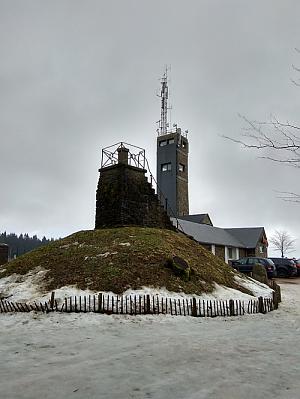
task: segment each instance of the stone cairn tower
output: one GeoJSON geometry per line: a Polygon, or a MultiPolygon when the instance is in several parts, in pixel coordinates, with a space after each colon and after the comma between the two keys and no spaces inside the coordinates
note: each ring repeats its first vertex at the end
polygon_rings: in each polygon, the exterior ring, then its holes
{"type": "Polygon", "coordinates": [[[131,225],[138,226],[174,229],[169,217],[161,204],[157,195],[147,179],[145,165],[146,161],[145,156],[145,151],[138,147],[121,142],[113,146],[102,149],[102,158],[99,178],[96,195],[96,212],[95,229],[107,227],[126,226],[131,225]]]}

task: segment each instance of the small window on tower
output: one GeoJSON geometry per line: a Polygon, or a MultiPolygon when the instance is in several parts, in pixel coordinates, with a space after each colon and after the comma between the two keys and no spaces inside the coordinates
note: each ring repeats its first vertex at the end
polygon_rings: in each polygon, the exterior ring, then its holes
{"type": "Polygon", "coordinates": [[[173,138],[168,140],[168,144],[172,144],[176,141],[173,140],[175,139],[173,138]]]}
{"type": "Polygon", "coordinates": [[[180,163],[179,164],[179,172],[184,172],[185,170],[185,165],[184,165],[180,163]]]}
{"type": "Polygon", "coordinates": [[[161,170],[162,172],[171,171],[171,163],[166,163],[161,165],[161,170]]]}
{"type": "Polygon", "coordinates": [[[160,147],[163,146],[167,145],[167,141],[165,140],[161,140],[163,141],[159,141],[159,145],[160,147]]]}
{"type": "Polygon", "coordinates": [[[185,148],[187,143],[185,142],[187,141],[183,140],[181,142],[182,147],[185,148]]]}

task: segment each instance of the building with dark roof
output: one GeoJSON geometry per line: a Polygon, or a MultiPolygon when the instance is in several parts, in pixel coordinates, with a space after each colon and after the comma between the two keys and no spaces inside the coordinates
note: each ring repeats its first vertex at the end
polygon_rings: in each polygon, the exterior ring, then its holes
{"type": "MultiPolygon", "coordinates": [[[[232,260],[238,259],[242,257],[248,256],[267,257],[267,251],[268,243],[265,231],[263,227],[235,228],[222,228],[204,223],[186,220],[186,217],[183,218],[179,217],[179,227],[187,234],[191,236],[207,249],[224,260],[227,264],[232,260]]],[[[190,215],[192,220],[196,215],[190,215]]],[[[175,226],[176,219],[172,219],[175,226]]],[[[194,218],[195,221],[198,218],[194,218]]]]}

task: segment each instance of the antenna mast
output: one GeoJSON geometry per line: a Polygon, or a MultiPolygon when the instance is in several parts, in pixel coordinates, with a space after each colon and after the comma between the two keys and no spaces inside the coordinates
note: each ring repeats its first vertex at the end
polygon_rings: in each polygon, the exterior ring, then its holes
{"type": "Polygon", "coordinates": [[[167,130],[168,124],[167,118],[168,104],[167,105],[168,99],[168,79],[167,72],[168,74],[168,69],[166,66],[166,69],[161,80],[161,91],[159,96],[161,99],[161,118],[159,122],[159,127],[158,131],[159,135],[163,135],[167,134],[167,130]]]}

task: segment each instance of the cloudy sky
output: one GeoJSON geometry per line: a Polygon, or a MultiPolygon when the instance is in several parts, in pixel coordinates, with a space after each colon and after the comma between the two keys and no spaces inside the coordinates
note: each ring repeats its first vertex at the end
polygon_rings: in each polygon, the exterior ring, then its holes
{"type": "Polygon", "coordinates": [[[156,147],[156,123],[160,115],[160,103],[156,95],[165,64],[171,64],[170,85],[172,109],[172,121],[189,130],[190,152],[190,213],[209,213],[214,225],[222,227],[265,226],[268,237],[277,229],[285,229],[298,240],[296,255],[300,256],[299,205],[280,200],[276,191],[299,191],[299,170],[258,159],[256,153],[224,139],[223,135],[240,137],[244,124],[237,114],[245,115],[248,119],[267,120],[272,114],[284,121],[289,120],[300,125],[298,108],[300,91],[290,80],[299,78],[292,65],[300,66],[300,55],[294,49],[300,46],[300,2],[296,0],[226,0],[153,1],[129,0],[110,1],[96,0],[0,0],[0,168],[1,172],[0,231],[36,234],[57,237],[94,226],[95,194],[102,148],[120,141],[125,141],[145,148],[151,167],[155,171],[156,147]]]}

